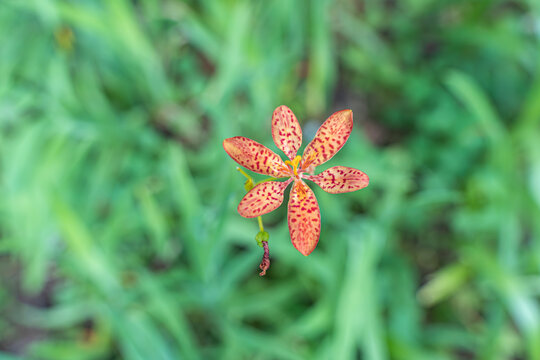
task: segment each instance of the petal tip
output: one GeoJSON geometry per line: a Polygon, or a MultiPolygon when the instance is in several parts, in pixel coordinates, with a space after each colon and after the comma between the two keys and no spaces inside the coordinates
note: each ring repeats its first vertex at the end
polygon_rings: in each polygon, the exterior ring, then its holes
{"type": "Polygon", "coordinates": [[[347,117],[352,123],[353,121],[353,113],[351,109],[346,109],[341,111],[343,112],[343,113],[345,117],[347,117]]]}
{"type": "Polygon", "coordinates": [[[335,114],[339,114],[339,117],[344,120],[346,120],[344,121],[351,124],[349,125],[352,129],[353,124],[353,113],[351,109],[345,109],[340,111],[339,111],[335,114]]]}
{"type": "Polygon", "coordinates": [[[342,114],[343,116],[350,117],[352,118],[353,114],[353,111],[350,109],[345,109],[337,111],[336,110],[335,114],[342,114]]]}
{"type": "Polygon", "coordinates": [[[232,142],[234,142],[234,139],[238,137],[231,137],[223,140],[222,145],[225,151],[229,154],[230,147],[232,146],[232,142]]]}
{"type": "Polygon", "coordinates": [[[298,250],[302,255],[307,256],[311,254],[314,250],[315,249],[318,242],[311,248],[305,247],[296,246],[298,245],[293,241],[292,243],[296,250],[298,250]]]}
{"type": "Polygon", "coordinates": [[[364,172],[362,172],[364,178],[363,181],[364,179],[364,184],[361,189],[365,188],[369,185],[370,179],[368,175],[364,172]]]}
{"type": "Polygon", "coordinates": [[[245,218],[252,218],[256,217],[256,215],[252,215],[244,212],[242,206],[241,208],[242,203],[240,203],[237,207],[237,211],[239,214],[241,216],[245,218]]]}

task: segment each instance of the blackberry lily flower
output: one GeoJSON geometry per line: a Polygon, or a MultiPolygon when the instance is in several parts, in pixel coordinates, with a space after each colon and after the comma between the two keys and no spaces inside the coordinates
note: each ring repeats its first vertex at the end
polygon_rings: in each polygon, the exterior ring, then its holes
{"type": "Polygon", "coordinates": [[[319,241],[321,221],[319,207],[313,191],[304,183],[305,178],[317,184],[325,191],[332,194],[350,192],[365,188],[369,183],[369,177],[360,170],[342,166],[331,167],[317,175],[313,175],[315,167],[327,162],[341,149],[349,137],[353,126],[352,110],[342,110],[331,115],[319,128],[314,138],[306,147],[302,156],[296,154],[302,142],[302,132],[297,118],[287,106],[282,105],[274,111],[272,119],[272,135],[276,146],[286,154],[289,160],[284,161],[270,149],[248,138],[238,136],[223,140],[223,147],[230,157],[244,167],[257,173],[277,178],[289,178],[285,181],[266,181],[256,186],[245,195],[238,206],[238,211],[241,216],[248,218],[254,218],[273,211],[282,204],[286,187],[293,182],[288,205],[288,223],[291,240],[295,248],[307,257],[314,249],[319,241]]]}

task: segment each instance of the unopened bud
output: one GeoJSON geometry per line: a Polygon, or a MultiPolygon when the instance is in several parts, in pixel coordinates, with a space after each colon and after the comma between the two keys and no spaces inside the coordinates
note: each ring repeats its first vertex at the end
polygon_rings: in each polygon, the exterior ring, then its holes
{"type": "Polygon", "coordinates": [[[269,238],[269,236],[268,232],[265,231],[261,231],[256,235],[255,239],[260,247],[264,247],[263,246],[262,242],[265,241],[267,242],[269,238]]]}
{"type": "Polygon", "coordinates": [[[247,179],[244,185],[246,191],[249,192],[254,186],[253,181],[250,177],[248,180],[247,179]]]}

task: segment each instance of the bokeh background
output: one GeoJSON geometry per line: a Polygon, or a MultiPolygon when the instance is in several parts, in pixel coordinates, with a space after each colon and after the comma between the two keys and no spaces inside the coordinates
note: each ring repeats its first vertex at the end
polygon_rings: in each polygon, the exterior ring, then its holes
{"type": "Polygon", "coordinates": [[[193,0],[35,1],[1,0],[0,11],[0,359],[74,360],[83,359],[415,359],[540,359],[540,3],[535,0],[317,0],[193,0]],[[222,139],[242,134],[277,150],[270,136],[270,116],[281,103],[290,106],[301,121],[306,144],[328,115],[346,107],[354,111],[355,128],[345,148],[317,171],[339,164],[361,169],[370,176],[370,187],[354,193],[331,195],[315,188],[322,213],[322,234],[318,247],[308,258],[301,255],[289,242],[285,206],[263,218],[270,237],[271,267],[266,277],[257,276],[262,249],[256,245],[257,221],[240,217],[235,209],[244,193],[243,178],[222,148],[222,139]]]}

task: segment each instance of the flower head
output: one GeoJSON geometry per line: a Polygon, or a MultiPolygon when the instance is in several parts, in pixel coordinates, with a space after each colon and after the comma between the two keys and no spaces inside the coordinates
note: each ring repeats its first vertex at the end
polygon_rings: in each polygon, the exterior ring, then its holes
{"type": "Polygon", "coordinates": [[[309,255],[315,248],[319,239],[321,222],[319,206],[313,192],[303,180],[307,179],[317,184],[325,191],[332,194],[356,191],[369,185],[369,177],[360,170],[342,166],[331,167],[317,175],[313,175],[315,168],[331,159],[343,146],[351,133],[353,125],[352,110],[343,110],[332,114],[319,128],[314,138],[306,147],[302,156],[297,156],[297,152],[302,142],[302,132],[296,116],[287,106],[282,105],[274,111],[272,119],[272,137],[277,147],[285,153],[289,160],[284,161],[270,149],[248,138],[238,136],[223,140],[223,148],[237,163],[254,172],[276,178],[289,178],[284,181],[266,181],[256,186],[245,195],[238,206],[238,212],[243,217],[252,218],[271,212],[282,204],[286,187],[293,182],[288,205],[288,226],[293,245],[304,255],[309,255]]]}

